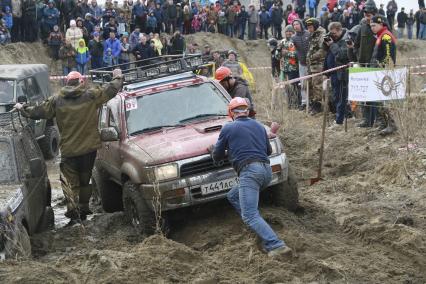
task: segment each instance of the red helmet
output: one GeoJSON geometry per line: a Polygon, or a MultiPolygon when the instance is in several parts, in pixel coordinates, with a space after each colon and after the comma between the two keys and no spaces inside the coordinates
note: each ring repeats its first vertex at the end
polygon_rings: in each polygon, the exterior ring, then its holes
{"type": "Polygon", "coordinates": [[[217,69],[215,73],[215,79],[219,82],[231,76],[232,76],[232,71],[227,67],[221,67],[217,69]]]}
{"type": "Polygon", "coordinates": [[[70,80],[74,80],[78,79],[80,82],[80,84],[83,80],[83,77],[79,72],[75,71],[71,71],[66,77],[66,82],[67,84],[70,80]]]}
{"type": "Polygon", "coordinates": [[[236,112],[236,110],[234,109],[241,107],[245,107],[245,110],[240,111],[243,112],[244,112],[248,111],[249,105],[247,99],[240,97],[234,97],[230,102],[228,105],[228,116],[232,118],[232,112],[236,112]]]}

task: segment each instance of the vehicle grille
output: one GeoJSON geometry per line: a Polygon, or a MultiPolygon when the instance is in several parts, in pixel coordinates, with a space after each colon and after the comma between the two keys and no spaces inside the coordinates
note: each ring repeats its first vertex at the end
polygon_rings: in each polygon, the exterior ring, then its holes
{"type": "Polygon", "coordinates": [[[205,157],[207,158],[196,161],[188,163],[182,165],[180,169],[180,175],[182,178],[190,176],[197,174],[200,174],[229,167],[231,166],[231,165],[230,161],[226,159],[223,164],[219,165],[215,165],[213,161],[210,157],[205,157]]]}

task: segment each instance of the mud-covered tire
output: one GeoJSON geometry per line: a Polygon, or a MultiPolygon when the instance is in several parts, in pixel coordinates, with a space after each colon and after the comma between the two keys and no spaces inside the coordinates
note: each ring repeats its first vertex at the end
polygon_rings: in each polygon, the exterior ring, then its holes
{"type": "MultiPolygon", "coordinates": [[[[128,219],[132,224],[136,230],[139,234],[148,236],[156,233],[156,216],[154,211],[150,207],[147,202],[137,188],[137,185],[131,182],[132,181],[127,181],[123,187],[123,199],[124,211],[128,219]]],[[[163,234],[168,235],[170,226],[169,228],[168,218],[162,216],[160,221],[161,223],[161,230],[163,234]]]]}
{"type": "Polygon", "coordinates": [[[48,206],[47,206],[40,221],[37,232],[42,232],[47,230],[54,229],[54,212],[52,207],[48,206]]]}
{"type": "Polygon", "coordinates": [[[93,187],[97,192],[96,193],[101,202],[103,210],[108,213],[111,213],[123,210],[122,195],[122,190],[119,185],[112,181],[108,179],[107,173],[95,166],[92,172],[92,177],[94,182],[93,187]]]}
{"type": "Polygon", "coordinates": [[[8,234],[8,238],[5,244],[5,250],[6,258],[11,259],[17,259],[15,258],[26,259],[31,257],[31,245],[30,238],[26,229],[22,224],[18,224],[13,228],[15,228],[12,234],[8,234]]]}
{"type": "Polygon", "coordinates": [[[268,189],[270,196],[271,200],[274,205],[283,207],[292,212],[295,212],[299,206],[299,196],[297,182],[293,172],[289,167],[288,174],[288,178],[285,182],[275,185],[268,189]]]}
{"type": "Polygon", "coordinates": [[[56,127],[54,126],[47,126],[45,130],[45,137],[39,140],[39,145],[46,160],[47,159],[52,159],[56,157],[58,155],[59,151],[59,143],[60,139],[58,131],[56,127]]]}

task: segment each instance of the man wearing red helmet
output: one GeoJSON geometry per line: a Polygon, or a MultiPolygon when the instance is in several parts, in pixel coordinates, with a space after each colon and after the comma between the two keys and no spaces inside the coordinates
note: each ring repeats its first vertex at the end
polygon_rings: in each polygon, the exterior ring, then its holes
{"type": "Polygon", "coordinates": [[[60,146],[61,155],[60,170],[61,171],[60,178],[67,205],[66,217],[70,218],[70,225],[76,224],[86,219],[86,216],[92,213],[89,208],[89,200],[91,196],[92,190],[89,184],[96,155],[97,150],[101,145],[100,136],[98,130],[98,108],[115,96],[122,86],[122,77],[121,70],[117,69],[113,71],[113,79],[107,86],[103,87],[89,88],[85,83],[81,74],[75,71],[69,73],[66,78],[66,85],[60,90],[59,94],[52,96],[38,106],[25,106],[19,103],[14,106],[21,112],[23,116],[33,119],[49,119],[56,118],[56,120],[61,137],[60,146]]]}
{"type": "Polygon", "coordinates": [[[272,151],[268,136],[263,125],[255,120],[248,117],[249,113],[249,105],[245,98],[235,97],[230,102],[228,106],[228,114],[234,121],[224,126],[221,131],[216,145],[210,149],[214,161],[220,161],[224,159],[227,150],[228,157],[239,177],[239,184],[235,186],[228,192],[227,197],[229,201],[241,216],[245,224],[249,226],[258,236],[262,242],[264,248],[270,257],[286,256],[291,255],[291,249],[280,239],[269,225],[261,216],[258,209],[259,194],[260,190],[268,186],[272,177],[272,173],[268,156],[270,155],[272,151]]]}
{"type": "Polygon", "coordinates": [[[254,110],[254,105],[250,91],[247,82],[243,79],[239,77],[234,77],[231,70],[227,67],[222,66],[216,70],[215,74],[215,78],[228,92],[232,98],[239,97],[248,99],[250,104],[249,109],[250,113],[249,114],[250,117],[254,117],[256,113],[254,110]]]}

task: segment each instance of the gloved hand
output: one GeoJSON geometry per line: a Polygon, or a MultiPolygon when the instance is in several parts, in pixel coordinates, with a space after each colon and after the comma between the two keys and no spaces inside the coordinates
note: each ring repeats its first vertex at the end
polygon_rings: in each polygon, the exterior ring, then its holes
{"type": "Polygon", "coordinates": [[[122,72],[122,70],[117,68],[115,70],[114,68],[112,75],[113,75],[113,79],[117,78],[121,78],[123,77],[122,72]]]}
{"type": "Polygon", "coordinates": [[[24,105],[20,103],[18,103],[14,105],[14,109],[19,110],[21,110],[22,109],[24,105]]]}
{"type": "Polygon", "coordinates": [[[211,145],[207,148],[207,150],[209,153],[213,153],[214,149],[215,144],[214,146],[213,144],[211,145]]]}

